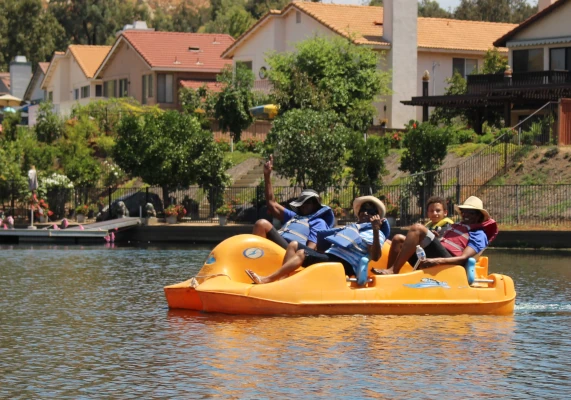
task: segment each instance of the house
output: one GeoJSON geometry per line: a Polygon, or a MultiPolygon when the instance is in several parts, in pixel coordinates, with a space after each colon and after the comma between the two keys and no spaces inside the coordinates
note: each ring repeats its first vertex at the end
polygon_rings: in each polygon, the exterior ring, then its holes
{"type": "Polygon", "coordinates": [[[49,62],[40,62],[37,66],[35,71],[25,91],[22,99],[32,105],[38,104],[46,99],[46,91],[41,88],[41,85],[48,69],[50,64],[49,62]]]}
{"type": "MultiPolygon", "coordinates": [[[[568,103],[564,98],[571,98],[571,26],[567,23],[571,17],[571,0],[539,0],[537,13],[494,40],[494,46],[507,48],[509,69],[503,74],[476,75],[468,76],[467,83],[467,94],[454,96],[428,96],[414,97],[405,103],[410,105],[439,106],[474,109],[483,114],[488,111],[502,112],[506,126],[516,127],[534,114],[543,115],[548,112],[544,108],[551,102],[558,102],[561,106],[568,103]]],[[[560,125],[565,122],[560,118],[560,125]]]]}
{"type": "Polygon", "coordinates": [[[235,41],[228,34],[202,34],[194,33],[162,32],[146,29],[146,25],[140,30],[140,23],[132,28],[121,31],[111,49],[95,73],[96,78],[103,83],[103,97],[133,97],[142,104],[157,105],[166,109],[179,109],[178,90],[182,87],[190,87],[197,88],[205,84],[214,90],[220,90],[216,82],[216,77],[226,65],[231,65],[232,61],[221,59],[221,52],[235,41]]]}
{"type": "Polygon", "coordinates": [[[111,46],[70,45],[65,52],[55,52],[52,58],[41,84],[41,90],[46,91],[46,99],[52,102],[54,106],[54,111],[62,115],[69,115],[73,107],[77,104],[85,105],[95,98],[101,98],[103,94],[103,86],[101,81],[94,78],[97,70],[111,49],[111,46]]]}
{"type": "MultiPolygon", "coordinates": [[[[389,128],[402,128],[411,119],[421,119],[422,108],[414,109],[401,102],[422,94],[421,78],[427,69],[431,75],[430,92],[435,95],[443,95],[447,85],[446,81],[456,70],[465,76],[482,66],[483,58],[487,50],[493,47],[493,41],[517,26],[511,24],[431,18],[418,18],[418,0],[384,0],[384,7],[341,5],[296,1],[289,4],[282,10],[271,10],[224,51],[223,57],[250,67],[259,80],[254,87],[264,87],[268,66],[264,58],[269,51],[285,52],[294,50],[296,43],[316,35],[332,36],[337,35],[351,39],[356,44],[369,47],[384,54],[385,61],[379,68],[392,71],[392,95],[384,98],[377,104],[378,114],[375,124],[385,120],[389,128]]],[[[507,54],[507,49],[501,48],[502,53],[507,54]]]]}

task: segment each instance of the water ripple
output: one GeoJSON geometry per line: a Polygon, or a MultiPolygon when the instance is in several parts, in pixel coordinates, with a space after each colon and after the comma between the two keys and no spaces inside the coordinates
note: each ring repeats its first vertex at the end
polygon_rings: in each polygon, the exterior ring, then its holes
{"type": "Polygon", "coordinates": [[[571,305],[566,257],[545,255],[539,262],[536,256],[495,251],[490,255],[491,267],[513,277],[519,292],[514,316],[361,316],[246,317],[167,310],[162,287],[187,278],[196,273],[208,253],[208,249],[114,248],[93,247],[45,248],[16,248],[0,247],[3,262],[0,266],[0,398],[22,399],[35,398],[162,398],[366,398],[421,399],[443,397],[449,399],[484,398],[519,399],[569,397],[571,305]],[[544,267],[538,272],[537,262],[544,267]]]}

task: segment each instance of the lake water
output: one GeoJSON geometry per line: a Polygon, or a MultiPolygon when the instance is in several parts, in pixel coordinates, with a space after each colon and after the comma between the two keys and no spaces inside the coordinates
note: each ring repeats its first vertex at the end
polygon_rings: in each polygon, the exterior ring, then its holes
{"type": "Polygon", "coordinates": [[[186,279],[198,271],[209,252],[209,248],[49,247],[0,246],[0,398],[20,399],[43,398],[71,399],[94,398],[337,398],[464,399],[468,398],[559,399],[571,397],[571,278],[570,253],[488,250],[491,271],[513,276],[518,294],[514,316],[361,316],[267,317],[235,316],[168,311],[162,287],[186,279]]]}

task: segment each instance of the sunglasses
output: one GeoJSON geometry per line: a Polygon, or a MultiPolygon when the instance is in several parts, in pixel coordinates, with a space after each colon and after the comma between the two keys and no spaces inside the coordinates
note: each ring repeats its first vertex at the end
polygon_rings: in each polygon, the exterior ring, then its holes
{"type": "Polygon", "coordinates": [[[376,215],[378,214],[378,210],[376,208],[362,207],[361,209],[360,207],[359,213],[366,213],[369,215],[376,215]]]}
{"type": "Polygon", "coordinates": [[[475,210],[460,209],[461,214],[465,214],[474,215],[480,213],[479,211],[475,210]]]}

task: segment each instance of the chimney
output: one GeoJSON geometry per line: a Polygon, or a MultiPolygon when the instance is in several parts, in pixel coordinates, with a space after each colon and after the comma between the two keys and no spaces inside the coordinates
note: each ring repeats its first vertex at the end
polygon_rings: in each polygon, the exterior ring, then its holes
{"type": "Polygon", "coordinates": [[[540,12],[546,8],[550,6],[558,0],[538,0],[538,12],[540,12]]]}
{"type": "Polygon", "coordinates": [[[32,67],[31,62],[28,62],[25,56],[16,56],[10,64],[9,71],[10,71],[11,95],[16,97],[22,99],[24,95],[32,76],[32,67]]]}
{"type": "Polygon", "coordinates": [[[387,97],[387,114],[390,128],[403,128],[412,119],[416,119],[416,111],[414,107],[402,105],[401,101],[408,100],[418,95],[417,90],[417,54],[418,50],[417,39],[418,0],[384,0],[383,5],[383,38],[392,44],[386,56],[387,66],[392,73],[391,87],[393,94],[387,97]]]}
{"type": "Polygon", "coordinates": [[[136,21],[132,23],[134,24],[128,24],[124,26],[122,30],[118,31],[116,34],[116,36],[120,35],[123,32],[128,30],[143,31],[155,31],[155,29],[153,28],[148,28],[146,21],[136,21]]]}

